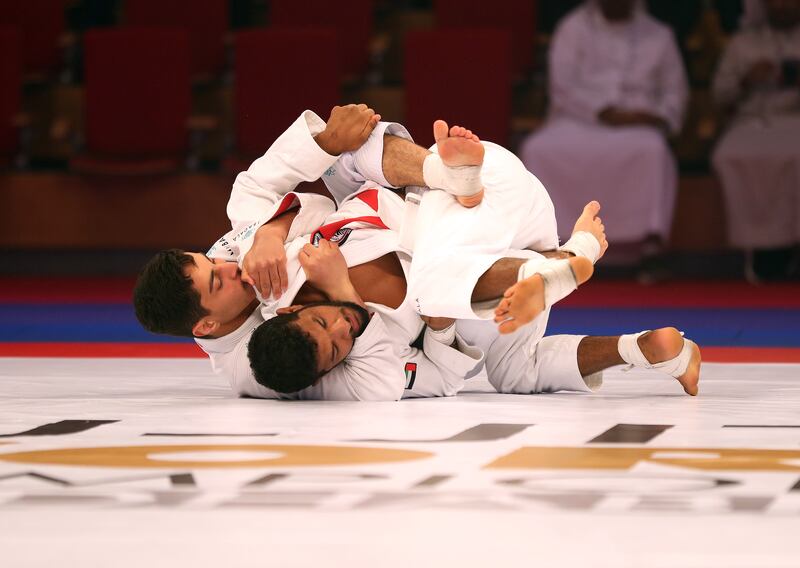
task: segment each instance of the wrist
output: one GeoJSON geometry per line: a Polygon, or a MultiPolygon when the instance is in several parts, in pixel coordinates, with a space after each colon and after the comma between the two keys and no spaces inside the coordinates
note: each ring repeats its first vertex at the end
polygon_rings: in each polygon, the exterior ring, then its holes
{"type": "Polygon", "coordinates": [[[289,232],[288,227],[283,227],[279,225],[269,224],[269,223],[261,226],[256,232],[254,239],[261,242],[273,239],[282,243],[285,242],[289,232]]]}
{"type": "Polygon", "coordinates": [[[363,301],[358,294],[348,279],[347,283],[343,283],[337,286],[324,291],[329,298],[333,301],[339,301],[355,303],[365,308],[363,301]]]}
{"type": "Polygon", "coordinates": [[[326,129],[321,132],[314,137],[314,139],[318,146],[325,152],[330,155],[337,156],[342,153],[335,146],[334,138],[326,129]]]}

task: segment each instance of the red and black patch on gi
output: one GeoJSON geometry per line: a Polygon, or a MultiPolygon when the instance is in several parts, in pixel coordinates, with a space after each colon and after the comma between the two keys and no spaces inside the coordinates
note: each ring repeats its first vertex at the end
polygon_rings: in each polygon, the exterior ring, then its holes
{"type": "Polygon", "coordinates": [[[405,370],[406,384],[405,389],[407,390],[412,389],[415,381],[417,368],[417,363],[405,363],[405,370]]]}
{"type": "MultiPolygon", "coordinates": [[[[326,239],[333,243],[336,243],[340,246],[344,244],[349,236],[353,229],[349,228],[340,228],[326,239]]],[[[311,244],[318,246],[319,241],[326,237],[322,230],[318,230],[311,236],[311,244]]]]}

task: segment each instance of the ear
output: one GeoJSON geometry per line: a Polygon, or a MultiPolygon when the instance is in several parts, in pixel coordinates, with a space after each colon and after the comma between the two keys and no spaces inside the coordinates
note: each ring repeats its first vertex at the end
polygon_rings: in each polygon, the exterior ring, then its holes
{"type": "Polygon", "coordinates": [[[295,312],[303,308],[305,306],[301,305],[294,305],[286,307],[276,309],[276,314],[279,315],[291,313],[295,312]]]}
{"type": "Polygon", "coordinates": [[[219,328],[219,322],[205,317],[199,320],[192,328],[192,332],[195,337],[202,337],[206,336],[211,335],[219,328]]]}

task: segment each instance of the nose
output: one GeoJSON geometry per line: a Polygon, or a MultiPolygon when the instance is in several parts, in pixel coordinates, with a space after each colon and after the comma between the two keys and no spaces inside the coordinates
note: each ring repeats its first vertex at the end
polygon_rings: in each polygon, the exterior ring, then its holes
{"type": "Polygon", "coordinates": [[[224,278],[233,280],[234,279],[240,279],[240,270],[236,262],[225,262],[220,264],[219,263],[218,271],[219,275],[224,278]]]}
{"type": "Polygon", "coordinates": [[[334,336],[342,338],[349,338],[351,331],[351,327],[348,321],[343,314],[340,314],[333,323],[331,331],[334,336]]]}

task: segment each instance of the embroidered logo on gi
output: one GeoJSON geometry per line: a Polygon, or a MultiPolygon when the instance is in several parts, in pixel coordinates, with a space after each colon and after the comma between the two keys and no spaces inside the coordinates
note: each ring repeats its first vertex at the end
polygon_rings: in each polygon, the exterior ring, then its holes
{"type": "MultiPolygon", "coordinates": [[[[336,243],[340,246],[344,244],[349,236],[353,229],[349,228],[341,228],[334,233],[328,240],[331,242],[336,243]]],[[[319,241],[325,237],[320,229],[313,234],[312,239],[312,243],[314,246],[318,246],[319,241]]]]}
{"type": "Polygon", "coordinates": [[[336,175],[336,171],[334,167],[332,166],[325,171],[323,175],[327,177],[330,177],[336,175]]]}
{"type": "Polygon", "coordinates": [[[417,364],[413,363],[405,363],[405,370],[406,384],[405,389],[407,390],[412,389],[415,381],[416,376],[417,364]]]}

